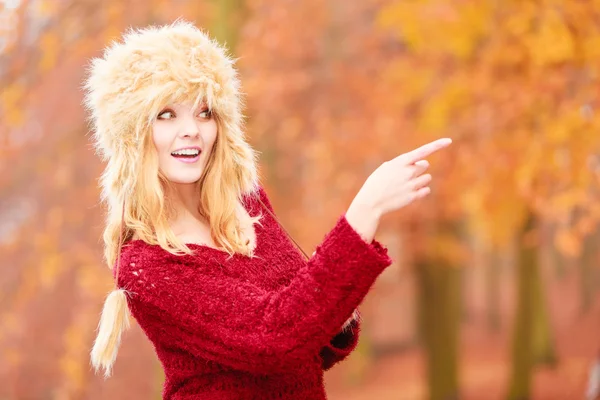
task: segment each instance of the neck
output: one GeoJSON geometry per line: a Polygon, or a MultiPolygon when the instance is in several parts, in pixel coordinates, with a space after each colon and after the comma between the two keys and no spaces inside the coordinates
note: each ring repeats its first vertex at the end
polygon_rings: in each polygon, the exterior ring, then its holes
{"type": "Polygon", "coordinates": [[[173,202],[173,206],[176,212],[176,221],[187,220],[191,218],[202,220],[198,208],[200,201],[200,192],[199,194],[197,183],[193,183],[189,184],[173,184],[172,192],[169,195],[173,202]]]}

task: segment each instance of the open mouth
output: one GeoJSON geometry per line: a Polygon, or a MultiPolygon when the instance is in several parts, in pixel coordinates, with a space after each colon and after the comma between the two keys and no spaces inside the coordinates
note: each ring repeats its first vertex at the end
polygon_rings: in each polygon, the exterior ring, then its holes
{"type": "Polygon", "coordinates": [[[172,156],[180,161],[189,163],[191,162],[195,162],[198,160],[201,153],[201,150],[197,149],[186,149],[177,151],[171,153],[172,156]]]}
{"type": "Polygon", "coordinates": [[[199,156],[201,152],[200,150],[196,149],[185,149],[187,150],[182,150],[174,152],[171,153],[172,156],[177,158],[188,159],[193,159],[199,156]]]}

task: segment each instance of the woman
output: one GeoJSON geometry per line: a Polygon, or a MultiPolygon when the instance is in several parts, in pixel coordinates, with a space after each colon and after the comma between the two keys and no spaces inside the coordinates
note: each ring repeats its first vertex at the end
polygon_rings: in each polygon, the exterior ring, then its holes
{"type": "Polygon", "coordinates": [[[373,239],[381,216],[428,194],[430,176],[424,173],[428,165],[423,158],[451,142],[444,138],[382,164],[368,179],[351,204],[310,258],[303,257],[277,222],[268,198],[257,179],[256,154],[244,140],[238,75],[224,49],[191,24],[179,20],[171,25],[128,31],[121,42],[108,47],[101,58],[93,59],[86,85],[85,105],[90,110],[96,150],[108,164],[101,180],[102,198],[109,208],[104,236],[106,261],[113,270],[117,287],[106,299],[91,357],[95,369],[103,368],[109,377],[123,330],[128,327],[128,308],[155,348],[165,372],[164,399],[325,399],[322,372],[346,357],[357,346],[359,322],[354,313],[378,275],[392,262],[385,248],[373,239]]]}

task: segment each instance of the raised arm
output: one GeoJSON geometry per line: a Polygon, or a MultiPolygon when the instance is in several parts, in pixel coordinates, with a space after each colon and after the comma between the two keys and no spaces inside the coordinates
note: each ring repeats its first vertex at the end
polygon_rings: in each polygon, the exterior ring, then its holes
{"type": "MultiPolygon", "coordinates": [[[[319,353],[322,361],[322,368],[327,371],[334,365],[348,357],[356,347],[358,343],[360,331],[360,314],[356,309],[351,316],[344,324],[334,337],[324,344],[319,353]]],[[[268,208],[271,213],[276,214],[266,192],[263,187],[259,187],[258,194],[263,204],[268,208]]],[[[298,271],[289,271],[289,276],[293,276],[298,271]]],[[[313,252],[311,256],[316,255],[313,252]]]]}

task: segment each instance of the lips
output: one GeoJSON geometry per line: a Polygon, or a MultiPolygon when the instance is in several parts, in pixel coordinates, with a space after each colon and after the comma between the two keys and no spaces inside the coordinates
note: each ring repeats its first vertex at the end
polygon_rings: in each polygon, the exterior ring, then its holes
{"type": "Polygon", "coordinates": [[[179,161],[186,163],[194,163],[198,161],[200,157],[200,154],[199,154],[195,156],[186,156],[178,155],[180,156],[172,155],[172,157],[173,157],[179,161]]]}

